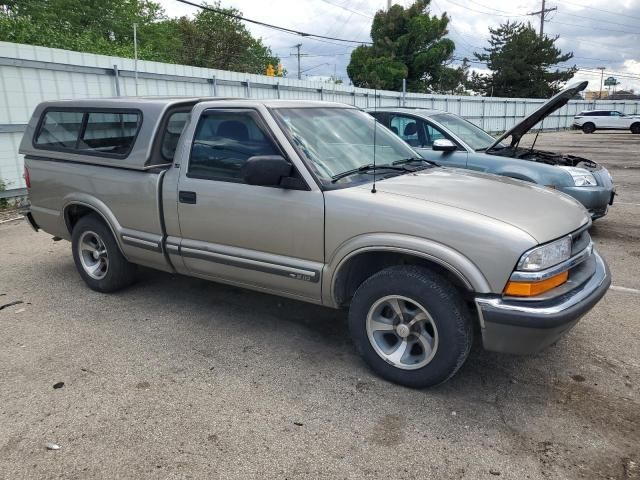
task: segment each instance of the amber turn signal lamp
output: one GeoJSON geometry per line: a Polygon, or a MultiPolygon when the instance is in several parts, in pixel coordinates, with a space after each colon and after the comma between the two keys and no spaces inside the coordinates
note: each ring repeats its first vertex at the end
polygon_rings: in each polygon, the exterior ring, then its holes
{"type": "Polygon", "coordinates": [[[568,280],[568,270],[559,274],[544,280],[539,281],[523,282],[509,281],[505,287],[504,294],[508,296],[527,297],[539,295],[556,287],[564,283],[568,280]]]}

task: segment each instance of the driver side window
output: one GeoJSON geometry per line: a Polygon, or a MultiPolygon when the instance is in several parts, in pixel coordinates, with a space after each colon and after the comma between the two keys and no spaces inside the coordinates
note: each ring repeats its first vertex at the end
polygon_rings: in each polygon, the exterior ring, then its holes
{"type": "Polygon", "coordinates": [[[415,147],[420,147],[422,142],[421,141],[419,133],[419,127],[422,127],[422,122],[410,117],[396,115],[391,118],[390,127],[392,131],[408,144],[415,147]]]}
{"type": "Polygon", "coordinates": [[[435,140],[448,138],[439,130],[430,124],[425,124],[426,139],[426,143],[425,147],[431,148],[435,140]]]}
{"type": "Polygon", "coordinates": [[[264,132],[258,122],[257,113],[250,111],[204,111],[197,127],[194,139],[187,173],[187,177],[243,183],[240,173],[243,166],[250,157],[262,155],[279,155],[279,151],[264,132]]]}

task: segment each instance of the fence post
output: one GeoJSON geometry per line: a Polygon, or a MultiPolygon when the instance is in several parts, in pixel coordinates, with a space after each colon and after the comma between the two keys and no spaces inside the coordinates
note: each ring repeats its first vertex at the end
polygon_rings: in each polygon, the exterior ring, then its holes
{"type": "Polygon", "coordinates": [[[483,130],[486,130],[485,125],[485,117],[486,101],[483,97],[481,101],[482,105],[481,120],[481,125],[483,130]]]}
{"type": "Polygon", "coordinates": [[[508,100],[505,100],[504,105],[504,114],[503,118],[504,122],[504,127],[503,131],[506,131],[507,129],[507,114],[508,104],[508,100]]]}
{"type": "Polygon", "coordinates": [[[403,78],[402,85],[402,106],[405,107],[406,105],[406,78],[403,78]]]}
{"type": "Polygon", "coordinates": [[[448,112],[449,112],[449,106],[448,97],[445,96],[445,111],[448,112]]]}
{"type": "Polygon", "coordinates": [[[369,108],[369,93],[366,93],[364,94],[366,103],[366,108],[369,108]]]}
{"type": "Polygon", "coordinates": [[[217,80],[215,74],[210,80],[211,84],[211,88],[213,97],[217,97],[217,80]]]}
{"type": "Polygon", "coordinates": [[[121,96],[119,81],[119,71],[117,65],[113,64],[114,77],[116,93],[116,96],[121,96]]]}
{"type": "Polygon", "coordinates": [[[354,86],[352,93],[353,99],[352,103],[355,107],[356,103],[356,87],[354,86]]]}
{"type": "Polygon", "coordinates": [[[276,86],[277,98],[278,99],[282,98],[281,97],[280,87],[280,83],[278,82],[277,81],[275,88],[276,86]]]}
{"type": "Polygon", "coordinates": [[[320,89],[320,100],[323,101],[324,99],[324,86],[321,86],[320,89]]]}

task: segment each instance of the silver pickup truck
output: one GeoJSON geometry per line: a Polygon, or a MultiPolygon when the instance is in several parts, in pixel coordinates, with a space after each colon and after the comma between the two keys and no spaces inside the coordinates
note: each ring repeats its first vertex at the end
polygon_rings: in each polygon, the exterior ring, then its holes
{"type": "Polygon", "coordinates": [[[334,308],[349,308],[349,327],[356,347],[369,366],[386,379],[415,388],[434,385],[449,379],[463,365],[477,331],[486,350],[530,354],[554,342],[598,302],[610,285],[609,269],[593,247],[588,231],[591,221],[588,212],[571,197],[546,188],[503,177],[434,166],[362,110],[341,104],[293,101],[180,98],[126,98],[42,103],[36,108],[21,144],[31,205],[27,218],[33,227],[71,241],[73,257],[79,273],[90,289],[111,293],[134,282],[136,264],[281,295],[334,308]]]}

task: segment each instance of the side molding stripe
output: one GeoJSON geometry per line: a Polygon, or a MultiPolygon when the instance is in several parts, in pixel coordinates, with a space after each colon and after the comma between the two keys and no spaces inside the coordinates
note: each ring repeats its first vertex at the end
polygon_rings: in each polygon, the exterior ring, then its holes
{"type": "Polygon", "coordinates": [[[138,238],[127,235],[122,235],[122,240],[125,244],[140,248],[157,252],[161,252],[161,248],[159,242],[156,242],[138,238]]]}
{"type": "MultiPolygon", "coordinates": [[[[288,277],[294,279],[315,283],[319,281],[320,276],[319,271],[302,269],[291,266],[271,263],[209,251],[182,246],[178,249],[183,257],[194,258],[251,270],[288,277]]],[[[171,252],[171,247],[175,247],[168,244],[167,249],[171,252]]]]}

